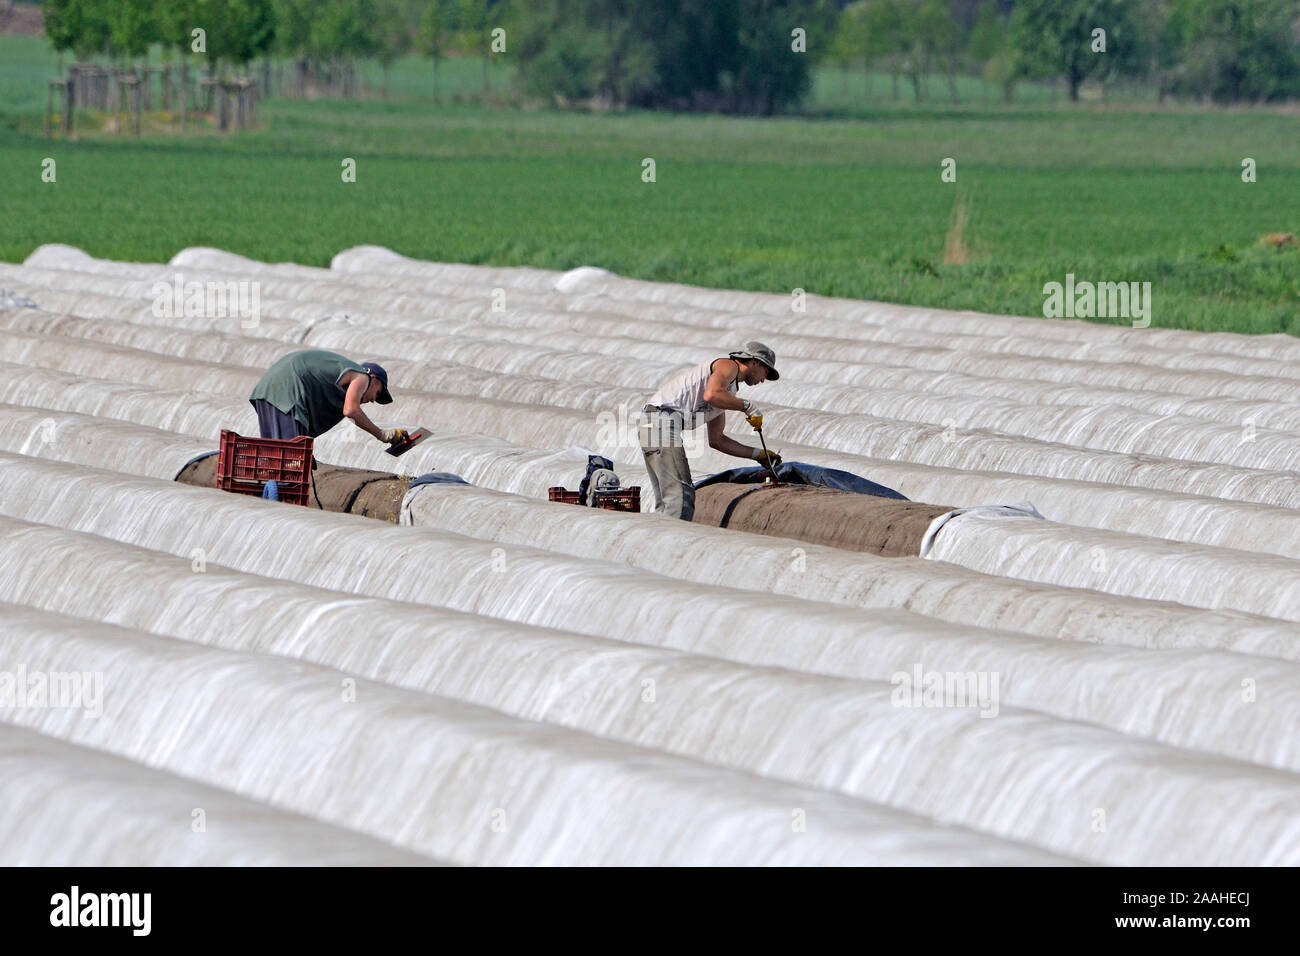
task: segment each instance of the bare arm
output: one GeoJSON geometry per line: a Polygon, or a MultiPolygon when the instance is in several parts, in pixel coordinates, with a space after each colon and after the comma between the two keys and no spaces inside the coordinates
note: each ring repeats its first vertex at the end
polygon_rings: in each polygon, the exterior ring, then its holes
{"type": "Polygon", "coordinates": [[[736,395],[728,391],[727,387],[737,376],[739,372],[738,363],[730,359],[720,359],[715,363],[703,393],[703,400],[713,407],[728,410],[743,410],[746,403],[736,395]]]}
{"type": "Polygon", "coordinates": [[[724,434],[725,422],[725,415],[720,415],[707,422],[709,445],[714,449],[731,456],[752,459],[754,450],[752,447],[744,445],[724,434]]]}
{"type": "Polygon", "coordinates": [[[382,431],[371,421],[362,408],[361,399],[368,386],[370,376],[350,370],[340,381],[340,385],[345,386],[344,414],[359,428],[382,441],[382,431]]]}

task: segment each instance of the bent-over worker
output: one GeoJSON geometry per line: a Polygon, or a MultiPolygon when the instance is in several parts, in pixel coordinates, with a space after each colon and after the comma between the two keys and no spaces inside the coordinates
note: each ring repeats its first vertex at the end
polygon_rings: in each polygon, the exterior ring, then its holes
{"type": "Polygon", "coordinates": [[[738,350],[680,374],[664,384],[646,403],[641,415],[639,435],[649,477],[657,501],[656,512],[691,521],[695,504],[695,491],[681,433],[706,423],[710,447],[729,455],[755,460],[773,469],[781,460],[779,455],[741,444],[724,433],[726,409],[742,411],[752,428],[762,429],[762,415],[757,407],[737,395],[739,382],[750,386],[779,379],[774,351],[759,342],[751,341],[738,350]]]}
{"type": "Polygon", "coordinates": [[[405,430],[398,428],[381,429],[373,423],[362,408],[363,404],[376,402],[384,406],[393,402],[384,368],[373,362],[358,363],[327,350],[303,350],[286,354],[273,363],[254,388],[249,399],[257,414],[262,438],[292,439],[302,434],[316,438],[346,417],[359,428],[385,443],[394,444],[405,439],[405,430]]]}

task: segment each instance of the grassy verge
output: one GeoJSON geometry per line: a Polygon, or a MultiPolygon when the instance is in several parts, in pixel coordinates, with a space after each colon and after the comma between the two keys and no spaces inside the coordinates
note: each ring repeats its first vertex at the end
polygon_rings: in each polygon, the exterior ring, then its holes
{"type": "Polygon", "coordinates": [[[370,242],[425,259],[564,268],[593,263],[629,276],[779,292],[798,287],[827,294],[1041,316],[1044,284],[1072,273],[1080,280],[1152,282],[1154,326],[1300,334],[1300,247],[1264,247],[1265,233],[1300,233],[1300,147],[1293,117],[1277,112],[983,106],[977,109],[883,107],[853,119],[751,119],[628,112],[609,116],[420,102],[271,101],[261,107],[262,129],[228,137],[154,127],[141,141],[92,134],[79,141],[46,140],[37,129],[0,130],[0,173],[3,177],[0,258],[18,262],[42,242],[67,242],[99,256],[158,261],[189,245],[214,245],[261,259],[325,264],[339,249],[370,242]],[[1258,162],[1258,183],[1244,184],[1239,174],[1244,156],[1258,162]],[[346,156],[357,160],[357,183],[342,183],[339,166],[346,156]],[[940,182],[940,162],[956,159],[957,183],[940,182]],[[40,181],[44,157],[57,160],[57,183],[40,181]],[[641,181],[646,157],[656,160],[656,183],[641,181]]]}

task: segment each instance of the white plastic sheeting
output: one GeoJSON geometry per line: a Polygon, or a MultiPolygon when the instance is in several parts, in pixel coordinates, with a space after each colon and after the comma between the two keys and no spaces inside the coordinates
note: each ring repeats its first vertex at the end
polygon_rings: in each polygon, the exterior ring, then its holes
{"type": "MultiPolygon", "coordinates": [[[[213,249],[187,249],[166,265],[104,262],[67,247],[42,247],[22,266],[0,266],[0,283],[39,305],[0,311],[0,514],[0,597],[45,618],[4,637],[23,659],[114,665],[133,699],[100,731],[44,711],[17,721],[134,767],[143,764],[430,857],[459,862],[915,862],[1292,863],[1300,861],[1299,753],[1286,733],[1300,658],[1296,460],[1300,347],[1291,339],[1128,329],[809,298],[798,313],[788,297],[635,282],[589,267],[565,273],[415,262],[374,246],[341,252],[328,269],[256,262],[213,249]],[[644,470],[618,419],[669,373],[755,336],[776,347],[784,378],[755,392],[784,456],[857,472],[921,500],[963,505],[1030,499],[1050,522],[957,517],[934,540],[940,561],[893,560],[656,519],[540,502],[548,484],[576,484],[588,450],[609,454],[626,480],[644,483],[644,470]],[[247,388],[284,351],[314,345],[385,362],[399,403],[378,413],[434,426],[434,436],[400,462],[403,471],[453,470],[486,488],[425,486],[407,497],[404,529],[165,483],[223,427],[252,431],[247,388]],[[261,319],[156,315],[150,299],[180,272],[186,281],[257,281],[261,319]],[[997,678],[996,708],[901,706],[893,685],[910,670],[997,678]],[[191,754],[164,750],[134,716],[151,707],[186,725],[191,754]],[[525,820],[503,841],[491,825],[506,792],[523,799],[525,820]],[[340,711],[329,688],[355,678],[368,706],[340,711]],[[828,823],[816,840],[791,839],[794,810],[828,823]],[[225,718],[243,683],[260,691],[253,713],[225,718]],[[422,817],[420,792],[449,801],[451,816],[422,817]],[[76,639],[58,614],[108,622],[76,639]],[[336,752],[352,772],[340,778],[319,769],[336,752]],[[237,735],[259,740],[252,753],[230,753],[237,735]],[[43,579],[30,566],[33,552],[49,556],[43,579]]],[[[325,460],[374,468],[390,463],[346,424],[317,442],[325,460]]],[[[707,450],[694,458],[701,472],[735,463],[707,450]]]]}
{"type": "MultiPolygon", "coordinates": [[[[740,580],[711,558],[720,530],[682,523],[648,525],[636,519],[590,511],[557,511],[545,502],[482,491],[423,485],[414,521],[503,542],[545,546],[549,550],[591,557],[615,555],[628,564],[706,583],[746,587],[864,607],[904,606],[942,620],[1019,630],[1043,636],[1150,647],[1221,646],[1286,657],[1300,654],[1289,627],[1257,617],[1227,614],[1208,616],[1181,606],[1156,606],[1088,591],[1068,590],[973,574],[951,565],[917,567],[918,562],[845,552],[792,541],[774,549],[772,538],[726,533],[727,548],[739,556],[740,537],[751,539],[745,550],[746,576],[740,580]],[[790,563],[793,554],[815,555],[811,568],[790,563]],[[594,522],[585,541],[573,532],[594,522]]],[[[10,407],[0,425],[0,452],[38,451],[47,459],[87,465],[107,464],[122,473],[171,478],[180,452],[190,458],[208,451],[200,443],[180,441],[171,433],[110,419],[10,407]]],[[[203,410],[203,403],[179,401],[164,394],[160,413],[184,412],[186,419],[203,410]]],[[[552,458],[557,482],[584,465],[581,453],[552,458]]],[[[1136,539],[1146,550],[1129,557],[1129,564],[1140,563],[1144,554],[1167,556],[1174,543],[1136,539]]],[[[360,449],[347,442],[333,446],[333,459],[358,464],[360,449]]],[[[75,394],[80,384],[63,382],[62,399],[75,394]]],[[[251,412],[237,403],[225,411],[251,418],[251,412]]],[[[1131,536],[1110,535],[1105,541],[1132,544],[1131,536]]],[[[104,400],[104,391],[93,388],[97,400],[104,400]]],[[[1265,558],[1245,568],[1269,564],[1265,558]]],[[[25,384],[20,370],[13,381],[25,384]]]]}
{"type": "Polygon", "coordinates": [[[931,557],[998,574],[1212,608],[1229,608],[1300,622],[1300,561],[1249,552],[1195,547],[1133,535],[1128,536],[1037,521],[1008,521],[996,513],[972,511],[950,520],[936,536],[931,557]]]}
{"type": "MultiPolygon", "coordinates": [[[[0,836],[0,866],[140,866],[429,865],[433,859],[404,852],[344,829],[333,827],[87,747],[76,746],[2,722],[0,729],[0,836]]],[[[51,619],[0,607],[0,630],[15,624],[40,627],[51,619]]]]}
{"type": "MultiPolygon", "coordinates": [[[[230,649],[278,653],[348,670],[362,676],[483,704],[528,719],[545,720],[713,761],[738,760],[737,738],[771,730],[742,718],[748,686],[765,682],[793,713],[779,733],[806,733],[801,721],[814,718],[839,727],[818,758],[841,771],[855,768],[853,759],[829,760],[832,751],[847,755],[861,735],[849,727],[861,689],[854,680],[882,682],[919,661],[927,670],[980,669],[1002,673],[999,706],[1034,709],[1171,744],[1300,771],[1300,739],[1271,737],[1266,730],[1297,706],[1300,663],[1262,662],[1247,655],[1211,652],[1170,655],[1062,643],[970,628],[944,628],[902,616],[872,624],[870,645],[844,645],[838,654],[809,658],[797,644],[753,656],[741,641],[730,659],[691,654],[653,645],[497,620],[491,621],[439,606],[360,598],[211,565],[196,575],[191,560],[49,526],[0,517],[0,561],[19,572],[0,580],[0,599],[55,612],[91,608],[106,622],[230,649]],[[714,733],[685,733],[677,708],[620,708],[618,698],[649,677],[674,689],[677,704],[695,708],[691,724],[699,729],[709,709],[714,733]],[[1135,712],[1129,703],[1151,687],[1164,684],[1185,703],[1177,709],[1135,712]],[[147,592],[107,592],[94,588],[95,575],[147,576],[155,585],[147,592]],[[59,558],[55,567],[38,576],[21,573],[21,559],[37,550],[59,558]],[[1249,705],[1230,694],[1245,676],[1266,682],[1265,698],[1249,705]],[[354,633],[377,615],[384,616],[384,631],[362,645],[354,633]],[[707,680],[713,688],[697,700],[682,687],[707,680]],[[260,604],[274,601],[274,627],[268,632],[260,604]],[[750,658],[781,664],[781,670],[748,663],[750,658]],[[725,740],[731,757],[717,751],[725,740]]],[[[786,779],[852,791],[852,780],[806,763],[811,754],[790,746],[766,771],[786,779]]],[[[759,742],[750,740],[749,752],[761,753],[759,742]]]]}
{"type": "Polygon", "coordinates": [[[106,691],[104,715],[91,720],[72,708],[25,707],[5,715],[21,726],[237,792],[433,856],[469,863],[620,864],[908,862],[913,851],[923,863],[956,856],[972,863],[1045,863],[1051,857],[972,834],[950,833],[918,819],[821,792],[790,787],[536,723],[436,696],[407,691],[273,655],[237,653],[123,630],[113,626],[26,610],[0,618],[0,653],[47,673],[102,673],[106,691]],[[808,834],[789,826],[791,808],[800,808],[819,822],[808,834]],[[582,792],[601,795],[599,804],[573,797],[582,792]]]}
{"type": "MultiPolygon", "coordinates": [[[[894,705],[892,686],[884,681],[864,681],[837,690],[826,680],[755,673],[745,678],[733,668],[680,661],[670,669],[644,664],[632,681],[603,681],[591,674],[592,685],[564,708],[576,712],[594,706],[604,735],[617,736],[639,725],[663,751],[704,747],[712,766],[759,760],[764,776],[777,778],[801,765],[823,787],[843,788],[862,800],[915,808],[950,823],[961,823],[1072,856],[1129,864],[1141,860],[1188,861],[1187,841],[1212,813],[1251,814],[1265,842],[1243,846],[1237,837],[1196,841],[1195,853],[1222,863],[1290,859],[1284,838],[1293,810],[1290,797],[1300,802],[1300,776],[1236,764],[1012,707],[1003,698],[993,715],[970,707],[912,710],[894,705]],[[1098,841],[1088,825],[1073,826],[1102,797],[1132,826],[1111,824],[1109,840],[1098,841]],[[668,712],[661,724],[637,716],[646,679],[668,712]],[[1082,753],[1106,752],[1106,771],[1082,777],[1076,772],[1082,753]],[[1156,816],[1149,807],[1163,802],[1166,813],[1156,816]]],[[[833,650],[872,640],[870,618],[715,588],[710,591],[598,564],[551,559],[518,547],[506,553],[512,584],[490,564],[500,558],[476,540],[424,530],[386,526],[137,478],[109,479],[94,474],[67,482],[69,500],[30,500],[32,515],[189,556],[197,548],[208,562],[374,596],[491,612],[600,636],[599,608],[617,599],[635,626],[619,633],[639,642],[666,642],[706,653],[726,648],[749,656],[803,652],[803,661],[825,658],[833,650]],[[734,619],[746,610],[769,622],[781,640],[763,634],[735,635],[722,627],[696,632],[699,621],[734,619]],[[393,551],[411,568],[446,567],[448,548],[456,548],[465,569],[461,576],[392,575],[393,551]],[[96,506],[107,493],[149,515],[148,523],[96,506]],[[329,556],[344,543],[358,556],[345,568],[329,556]],[[555,596],[551,580],[567,581],[566,593],[555,596]],[[198,498],[217,500],[201,510],[198,498]]],[[[184,691],[222,713],[188,718],[184,725],[202,727],[226,723],[226,708],[239,703],[254,711],[247,719],[279,726],[302,713],[304,724],[268,746],[277,767],[307,760],[317,742],[303,727],[320,725],[331,742],[334,694],[303,714],[301,705],[280,715],[268,688],[293,683],[282,673],[242,689],[248,668],[215,660],[183,670],[199,679],[212,672],[230,675],[204,693],[184,691]]],[[[397,839],[387,824],[386,801],[375,830],[339,810],[335,793],[322,805],[302,803],[295,786],[254,793],[385,839],[397,839]]],[[[395,704],[369,687],[362,696],[375,704],[368,720],[395,740],[421,739],[419,726],[381,726],[395,704]]],[[[410,843],[412,847],[463,861],[460,844],[410,843]]],[[[385,777],[385,800],[400,800],[409,792],[406,778],[385,777]]],[[[1215,678],[1221,696],[1235,692],[1241,670],[1230,668],[1215,678]]],[[[1275,664],[1270,687],[1285,685],[1290,664],[1275,664]]],[[[822,861],[836,858],[830,847],[806,847],[822,861]]],[[[570,746],[590,759],[589,740],[576,738],[570,746]]],[[[201,758],[187,751],[184,772],[194,773],[201,758]]],[[[154,666],[117,660],[131,675],[154,666]]],[[[5,500],[35,499],[10,485],[5,500]]],[[[1205,711],[1211,723],[1223,718],[1216,706],[1205,711]]],[[[247,788],[242,770],[228,786],[247,788]]],[[[419,768],[410,770],[421,786],[430,786],[419,768]]],[[[651,847],[624,848],[648,859],[651,847]]],[[[61,662],[42,659],[41,666],[56,670],[61,662]]],[[[1241,720],[1260,718],[1242,706],[1241,720]]],[[[338,679],[321,679],[321,686],[339,687],[338,679]]],[[[1253,675],[1259,662],[1241,662],[1253,675]]],[[[222,749],[220,767],[233,758],[222,749]]],[[[758,779],[747,790],[763,792],[758,779]]]]}
{"type": "Polygon", "coordinates": [[[648,525],[628,516],[587,509],[560,512],[540,502],[479,489],[433,484],[413,488],[405,504],[405,521],[512,544],[538,545],[578,556],[615,559],[636,567],[710,584],[737,586],[860,607],[903,607],[941,620],[1076,641],[1121,644],[1150,648],[1219,647],[1292,659],[1300,656],[1294,624],[1231,612],[1207,612],[1180,605],[1123,598],[1092,591],[1061,589],[972,572],[949,564],[848,552],[798,541],[732,532],[722,539],[731,561],[718,562],[719,530],[676,521],[648,525]],[[733,568],[746,569],[738,579],[733,568]]]}
{"type": "MultiPolygon", "coordinates": [[[[1206,544],[1300,556],[1300,510],[1082,481],[1049,480],[912,465],[797,446],[785,446],[791,456],[811,457],[825,464],[865,473],[922,501],[1033,500],[1059,521],[1206,544]]],[[[133,389],[132,382],[203,388],[205,393],[182,404],[202,404],[215,391],[243,417],[248,405],[237,397],[252,387],[260,369],[296,346],[217,333],[160,333],[154,328],[105,321],[23,314],[0,315],[0,321],[29,331],[0,333],[7,355],[18,362],[98,377],[108,375],[125,380],[120,388],[133,389]],[[144,350],[150,345],[203,360],[181,361],[144,350]],[[123,351],[76,341],[81,337],[133,346],[123,351]]],[[[591,408],[612,408],[619,395],[613,387],[573,385],[518,375],[504,376],[432,361],[406,367],[405,409],[418,421],[443,421],[458,414],[460,395],[511,396],[531,413],[543,401],[588,410],[577,417],[576,434],[592,439],[615,430],[616,416],[592,417],[591,408]],[[416,390],[427,386],[441,389],[437,394],[416,390]]],[[[475,472],[471,480],[504,490],[544,496],[546,486],[567,482],[569,459],[586,457],[564,451],[557,463],[564,471],[545,473],[522,461],[555,453],[521,446],[510,452],[495,444],[482,455],[452,467],[475,472]]],[[[347,427],[323,436],[321,452],[342,462],[374,466],[377,457],[368,436],[347,427]]],[[[626,478],[644,484],[637,451],[623,443],[599,448],[617,462],[626,478]]],[[[445,453],[429,444],[405,461],[446,470],[445,453]]],[[[706,451],[702,456],[707,467],[724,468],[735,461],[706,451]]],[[[235,418],[224,416],[221,424],[193,433],[214,436],[219,427],[234,427],[235,418]]],[[[164,418],[191,417],[187,408],[170,408],[164,418]]],[[[1278,486],[1288,495],[1295,484],[1284,476],[1278,486]]],[[[459,422],[444,424],[443,436],[449,437],[459,422]]],[[[24,388],[14,400],[32,403],[24,388]]],[[[88,381],[83,391],[94,392],[97,386],[88,381]]]]}
{"type": "MultiPolygon", "coordinates": [[[[1154,599],[1300,621],[1300,561],[1250,552],[1209,548],[1115,532],[1088,531],[1052,523],[1036,523],[1032,529],[1021,529],[1018,522],[984,521],[977,524],[951,524],[936,536],[932,556],[985,572],[1053,584],[1106,591],[1111,594],[1154,599]],[[1178,574],[1149,574],[1150,568],[1177,565],[1178,574]],[[1037,543],[1032,550],[1027,544],[1030,534],[1037,543]]],[[[172,434],[120,421],[172,420],[172,427],[195,434],[215,435],[223,423],[248,430],[254,419],[248,403],[192,400],[183,395],[151,397],[129,387],[105,388],[93,381],[71,383],[64,378],[47,404],[91,409],[100,413],[118,411],[113,420],[43,410],[10,409],[0,422],[0,449],[24,453],[45,449],[47,458],[89,464],[112,462],[118,471],[156,476],[173,476],[184,462],[205,450],[194,441],[174,444],[172,434]]],[[[362,442],[323,443],[319,452],[345,464],[357,464],[372,440],[362,442]]],[[[23,386],[23,375],[17,374],[18,393],[32,395],[23,386]]],[[[353,439],[363,433],[348,428],[343,435],[353,439]]]]}

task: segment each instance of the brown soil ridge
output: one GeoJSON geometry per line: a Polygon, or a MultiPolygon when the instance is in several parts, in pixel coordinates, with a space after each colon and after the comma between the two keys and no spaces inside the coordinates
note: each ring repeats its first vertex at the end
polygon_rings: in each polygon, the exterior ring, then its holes
{"type": "Polygon", "coordinates": [[[697,488],[695,522],[891,557],[918,557],[922,538],[934,519],[956,507],[886,498],[802,485],[760,485],[722,482],[697,488]]]}
{"type": "MultiPolygon", "coordinates": [[[[399,523],[401,503],[411,484],[411,479],[384,472],[336,466],[319,463],[313,475],[316,493],[309,495],[309,508],[360,515],[394,523],[399,523]]],[[[216,484],[217,455],[213,454],[188,464],[175,479],[179,482],[200,487],[214,488],[216,484]]]]}

